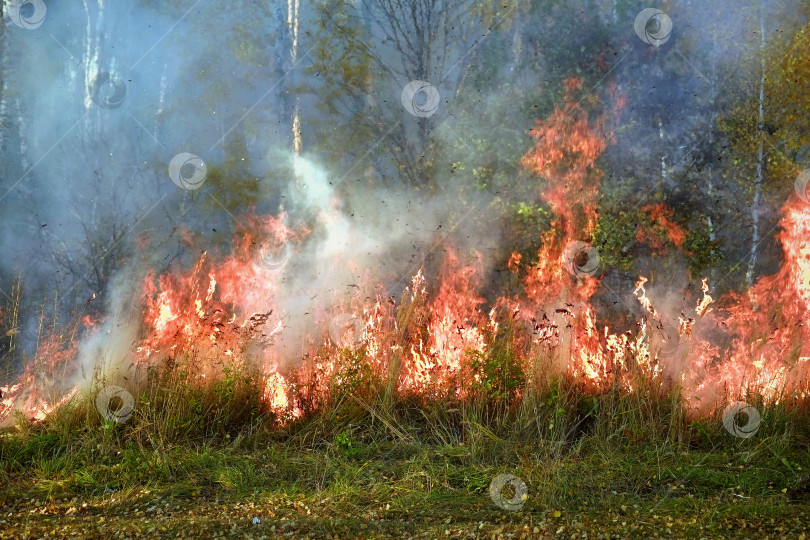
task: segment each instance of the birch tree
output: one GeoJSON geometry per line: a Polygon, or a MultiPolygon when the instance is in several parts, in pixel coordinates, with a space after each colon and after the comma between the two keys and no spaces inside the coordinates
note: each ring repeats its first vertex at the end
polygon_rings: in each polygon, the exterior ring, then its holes
{"type": "Polygon", "coordinates": [[[757,252],[760,239],[759,225],[760,199],[763,179],[764,137],[764,110],[766,75],[766,56],[765,52],[766,42],[764,15],[764,0],[760,0],[759,21],[760,45],[760,61],[761,73],[759,87],[758,116],[757,130],[759,139],[758,144],[756,174],[754,189],[753,203],[751,208],[752,232],[750,255],[746,278],[747,284],[749,288],[753,286],[754,273],[757,261],[757,252]]]}

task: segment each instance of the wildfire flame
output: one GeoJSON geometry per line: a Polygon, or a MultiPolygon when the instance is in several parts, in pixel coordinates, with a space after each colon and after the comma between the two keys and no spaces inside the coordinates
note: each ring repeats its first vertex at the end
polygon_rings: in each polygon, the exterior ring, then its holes
{"type": "MultiPolygon", "coordinates": [[[[143,313],[133,359],[140,364],[190,359],[199,378],[219,377],[223,366],[251,362],[260,365],[266,380],[264,396],[269,408],[288,420],[302,415],[307,407],[328,401],[331,390],[349,381],[342,369],[358,358],[380,379],[394,372],[398,392],[462,400],[470,393],[469,381],[480,382],[480,374],[472,371],[472,360],[488,353],[492,337],[501,329],[499,314],[506,314],[525,328],[522,353],[525,358],[546,358],[555,373],[567,373],[595,391],[613,384],[632,392],[635,376],[662,378],[667,357],[662,346],[685,345],[674,366],[674,376],[697,411],[733,396],[747,383],[777,400],[787,388],[804,393],[810,354],[810,208],[799,201],[788,201],[783,210],[781,241],[785,262],[778,274],[761,279],[747,295],[728,295],[715,303],[705,278],[693,318],[682,313],[676,324],[656,309],[646,291],[647,277],[640,276],[632,293],[642,309],[633,331],[617,332],[600,323],[592,299],[601,286],[598,275],[571,273],[565,246],[591,237],[596,219],[595,202],[602,174],[595,163],[612,139],[605,115],[591,115],[575,96],[581,89],[580,81],[572,78],[566,85],[565,103],[531,130],[536,144],[523,156],[523,167],[543,177],[545,188],[538,196],[549,203],[557,218],[541,239],[537,263],[522,266],[522,257],[514,252],[506,266],[522,279],[522,291],[496,297],[487,315],[481,290],[480,253],[465,260],[448,245],[442,270],[433,284],[418,270],[400,302],[378,295],[351,308],[364,327],[357,355],[329,339],[323,321],[313,320],[311,335],[301,358],[284,358],[274,346],[287,329],[278,296],[290,246],[305,239],[308,230],[294,230],[285,224],[285,216],[247,216],[230,254],[203,253],[188,271],[178,266],[162,273],[150,272],[143,279],[140,295],[143,313]],[[718,334],[731,340],[728,348],[711,345],[718,334]],[[661,330],[670,327],[675,338],[661,339],[661,330]]],[[[0,420],[17,408],[33,419],[41,419],[77,393],[77,387],[63,389],[56,398],[46,399],[48,382],[76,356],[76,337],[54,338],[41,344],[35,361],[17,382],[1,388],[0,420]]],[[[676,247],[683,244],[684,233],[665,206],[658,204],[643,209],[676,247]]],[[[84,324],[88,329],[99,322],[85,317],[84,324]]],[[[336,313],[346,306],[331,306],[336,313]]]]}

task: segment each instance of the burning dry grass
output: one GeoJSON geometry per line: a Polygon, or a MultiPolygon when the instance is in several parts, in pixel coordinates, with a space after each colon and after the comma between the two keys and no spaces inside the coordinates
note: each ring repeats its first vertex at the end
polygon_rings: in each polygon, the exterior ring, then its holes
{"type": "Polygon", "coordinates": [[[38,421],[19,414],[16,433],[5,433],[0,443],[0,497],[10,509],[6,516],[8,531],[88,535],[86,519],[98,520],[99,534],[212,536],[213,532],[346,538],[428,536],[534,531],[549,535],[579,530],[593,533],[634,531],[643,537],[669,529],[693,537],[745,522],[756,531],[795,530],[794,517],[808,507],[810,411],[805,403],[784,400],[774,406],[756,394],[744,397],[764,415],[755,439],[734,438],[724,429],[719,409],[705,418],[689,420],[690,409],[675,386],[628,351],[622,368],[597,387],[581,376],[554,370],[559,352],[531,339],[535,329],[506,311],[493,311],[479,334],[484,350],[471,347],[458,355],[460,369],[451,372],[452,364],[434,364],[445,371],[415,387],[400,384],[414,368],[414,355],[429,336],[431,304],[419,288],[407,292],[396,307],[366,313],[363,344],[354,348],[324,341],[298,370],[270,371],[238,354],[202,372],[212,341],[203,339],[201,351],[192,340],[161,361],[140,364],[126,383],[137,397],[132,416],[121,425],[102,419],[90,394],[80,392],[38,421]],[[489,503],[487,487],[494,476],[507,471],[519,474],[530,487],[530,498],[520,513],[509,517],[489,503]],[[376,360],[378,350],[393,351],[384,363],[376,360]],[[255,515],[263,524],[251,525],[255,515]]]}
{"type": "MultiPolygon", "coordinates": [[[[474,271],[458,271],[458,261],[451,261],[448,272],[454,278],[432,298],[420,272],[398,302],[376,301],[363,311],[361,331],[345,341],[331,337],[314,345],[298,367],[267,364],[261,334],[267,320],[240,311],[228,316],[210,283],[217,280],[197,266],[199,288],[183,289],[187,304],[172,305],[164,329],[175,338],[161,342],[168,334],[155,334],[155,319],[146,318],[148,331],[138,342],[150,351],[126,373],[123,382],[136,397],[132,416],[119,425],[100,416],[92,392],[77,391],[37,419],[18,413],[15,433],[0,434],[0,499],[9,503],[9,530],[87,535],[87,525],[72,514],[105,519],[99,531],[122,531],[154,537],[189,533],[210,537],[213,531],[261,532],[266,536],[403,537],[430,530],[428,536],[511,531],[554,535],[574,531],[634,533],[647,537],[670,529],[691,537],[743,523],[759,531],[798,530],[794,518],[808,509],[810,409],[802,395],[782,396],[752,392],[742,397],[763,415],[755,438],[732,437],[722,415],[724,403],[698,418],[675,381],[658,368],[654,325],[661,320],[639,279],[635,294],[647,314],[636,335],[599,333],[592,319],[574,319],[571,312],[527,320],[507,301],[484,314],[460,302],[475,290],[474,271]],[[530,487],[530,498],[520,513],[509,518],[488,503],[487,487],[496,474],[515,471],[530,487]],[[54,499],[32,520],[20,516],[31,509],[24,500],[54,499]],[[230,516],[227,523],[189,518],[191,510],[230,516]],[[246,511],[259,517],[266,528],[248,530],[246,511]],[[577,347],[593,346],[602,356],[583,355],[577,347]],[[579,342],[569,324],[585,332],[579,342]]],[[[91,388],[123,383],[97,373],[91,388]]],[[[700,317],[712,310],[710,297],[694,302],[700,317]]],[[[71,350],[68,341],[52,350],[71,350]]]]}
{"type": "MultiPolygon", "coordinates": [[[[495,441],[542,441],[564,454],[584,439],[641,441],[687,448],[696,438],[695,426],[718,425],[723,408],[699,419],[690,418],[690,410],[677,389],[660,376],[642,369],[631,371],[631,379],[619,378],[598,391],[574,374],[555,374],[549,369],[551,357],[539,354],[528,367],[509,349],[515,344],[505,338],[503,342],[491,342],[486,355],[471,353],[465,365],[470,381],[462,394],[452,384],[431,386],[433,393],[395,390],[402,368],[394,361],[385,370],[373,369],[364,347],[353,350],[325,345],[310,361],[318,366],[320,356],[331,358],[330,371],[296,371],[287,375],[284,396],[296,405],[297,415],[291,415],[288,408],[279,408],[267,392],[278,380],[255,365],[233,362],[214,375],[200,378],[194,354],[180,355],[168,364],[146,366],[136,373],[137,382],[130,386],[136,397],[133,415],[119,426],[101,416],[91,394],[76,391],[42,418],[30,418],[18,413],[16,427],[21,433],[112,433],[145,447],[183,443],[203,444],[232,439],[263,437],[306,445],[332,440],[347,429],[363,440],[385,439],[405,444],[463,445],[473,448],[487,449],[495,441]],[[628,391],[623,381],[631,380],[633,391],[628,391]]],[[[804,400],[784,400],[777,405],[761,394],[749,393],[744,399],[764,413],[763,426],[770,414],[801,427],[809,412],[804,400]]],[[[105,386],[101,379],[95,387],[105,386]]]]}
{"type": "MultiPolygon", "coordinates": [[[[466,301],[475,293],[474,271],[450,257],[445,273],[449,276],[432,300],[420,271],[398,302],[379,300],[363,311],[358,335],[345,346],[333,336],[312,347],[298,366],[281,367],[268,350],[265,328],[271,322],[268,316],[235,311],[230,316],[215,294],[216,274],[208,273],[208,285],[196,278],[205,273],[199,263],[188,278],[198,285],[183,290],[183,303],[172,305],[167,294],[154,295],[167,309],[149,303],[145,311],[146,336],[140,339],[137,361],[122,375],[108,381],[100,370],[85,390],[53,383],[66,374],[75,356],[77,330],[45,343],[48,361],[32,363],[19,383],[3,388],[7,420],[14,405],[26,405],[15,414],[19,429],[28,430],[43,422],[74,430],[113,429],[99,414],[92,398],[104,385],[123,384],[137,397],[133,417],[116,430],[124,429],[144,445],[149,441],[199,441],[262,431],[283,437],[298,434],[308,440],[329,439],[346,424],[335,419],[348,416],[355,423],[369,422],[400,442],[414,442],[429,432],[437,444],[485,444],[490,437],[548,440],[571,446],[584,433],[609,438],[617,430],[629,429],[637,438],[681,443],[689,440],[689,417],[694,418],[695,406],[685,399],[677,380],[663,373],[655,328],[662,321],[646,294],[644,277],[637,283],[635,294],[649,317],[641,319],[637,334],[599,334],[589,308],[581,319],[566,309],[558,310],[554,319],[527,320],[519,305],[504,301],[485,316],[476,308],[483,300],[466,301]],[[48,381],[54,397],[36,391],[48,381]],[[167,311],[183,315],[166,318],[167,311]],[[206,291],[202,302],[198,290],[206,291]]],[[[802,393],[784,394],[773,383],[749,388],[761,408],[779,406],[803,411],[807,402],[802,393]]],[[[704,297],[695,304],[698,318],[711,311],[712,300],[704,281],[704,297]]],[[[720,414],[727,402],[719,399],[700,415],[720,414]]],[[[695,320],[681,318],[680,331],[688,337],[695,320]]]]}
{"type": "MultiPolygon", "coordinates": [[[[780,238],[786,258],[780,273],[762,279],[745,298],[732,295],[715,301],[706,280],[677,317],[649,296],[647,278],[638,278],[624,324],[593,302],[603,284],[581,238],[592,237],[601,172],[595,162],[613,136],[602,119],[573,96],[581,87],[574,79],[567,84],[565,102],[531,131],[536,142],[523,159],[525,168],[547,179],[542,197],[556,214],[550,229],[542,235],[536,263],[523,265],[515,253],[507,266],[517,287],[485,301],[481,256],[442,245],[445,257],[439,271],[428,278],[419,270],[399,299],[391,297],[383,285],[361,280],[355,296],[308,301],[327,291],[293,291],[284,281],[288,257],[311,232],[287,227],[284,216],[244,217],[229,254],[204,253],[187,268],[177,265],[162,273],[147,272],[125,304],[136,318],[122,325],[115,310],[99,322],[79,314],[72,327],[50,326],[21,379],[3,388],[0,417],[15,421],[19,432],[0,445],[1,479],[46,477],[56,470],[71,490],[134,487],[154,476],[164,483],[185,482],[199,473],[226,490],[257,485],[244,471],[220,470],[213,481],[210,468],[187,456],[175,463],[179,447],[205,453],[212,448],[254,452],[268,444],[289,453],[321,452],[349,461],[413,450],[421,462],[397,470],[395,489],[477,493],[486,487],[485,475],[538,460],[565,463],[598,455],[631,471],[633,460],[644,462],[644,474],[669,482],[704,473],[699,461],[662,470],[661,457],[675,463],[690,452],[737,461],[741,453],[780,477],[780,486],[803,486],[810,413],[807,394],[810,210],[794,201],[786,203],[780,238]],[[101,417],[92,396],[108,384],[125,386],[135,396],[132,416],[120,425],[101,417]],[[737,419],[720,418],[727,402],[742,398],[762,416],[756,437],[733,439],[737,419]],[[100,457],[106,464],[97,471],[88,464],[100,457]],[[117,370],[100,370],[112,360],[117,370]]],[[[349,479],[318,461],[313,472],[300,470],[288,480],[317,489],[349,489],[349,479]]],[[[683,244],[683,233],[664,206],[643,209],[674,246],[683,244]]],[[[528,469],[536,481],[551,482],[553,473],[528,469]]],[[[640,497],[646,487],[641,474],[630,491],[640,497]]],[[[748,487],[772,495],[758,477],[748,487]]]]}
{"type": "Polygon", "coordinates": [[[520,534],[536,529],[547,535],[576,530],[649,536],[670,529],[687,537],[739,527],[742,520],[761,534],[778,526],[793,531],[793,518],[807,509],[810,425],[809,409],[784,406],[766,407],[755,395],[746,398],[763,411],[762,425],[755,439],[734,439],[723,428],[720,414],[689,422],[682,399],[653,380],[638,380],[635,393],[624,392],[618,385],[598,395],[585,391],[571,376],[522,386],[521,400],[494,399],[478,392],[456,401],[387,395],[385,378],[367,379],[348,365],[342,376],[358,383],[333,394],[330,403],[285,422],[268,407],[260,376],[241,365],[216,379],[191,377],[189,358],[146,376],[132,417],[123,424],[102,421],[92,401],[78,396],[39,422],[20,419],[20,433],[2,435],[0,449],[0,500],[6,501],[8,530],[89,534],[86,519],[97,520],[98,531],[158,537],[240,530],[240,535],[254,534],[352,538],[428,535],[512,532],[520,534]],[[491,505],[486,490],[494,475],[514,471],[530,486],[529,499],[522,511],[510,517],[491,505]],[[250,525],[253,516],[261,518],[261,527],[250,525]]]}
{"type": "MultiPolygon", "coordinates": [[[[613,138],[609,121],[576,78],[566,82],[563,103],[532,129],[533,144],[522,158],[525,169],[544,178],[541,196],[555,213],[554,221],[541,237],[536,262],[524,265],[515,253],[507,263],[516,287],[485,300],[482,254],[459,252],[443,238],[441,269],[427,277],[420,269],[400,298],[391,297],[384,283],[374,283],[370,269],[352,271],[356,294],[337,293],[335,282],[311,291],[293,275],[310,261],[290,261],[291,253],[304,249],[311,232],[305,225],[290,227],[285,216],[240,216],[230,253],[206,252],[186,266],[176,264],[162,273],[151,270],[128,282],[127,300],[119,302],[137,315],[123,325],[132,334],[122,338],[115,305],[100,322],[80,315],[70,331],[53,326],[21,380],[3,388],[0,420],[16,408],[29,418],[42,419],[77,391],[97,392],[98,379],[127,386],[135,393],[155,392],[154,376],[166,387],[205,388],[226,384],[222,393],[233,396],[234,377],[262,395],[256,403],[246,398],[245,409],[279,427],[319,414],[350,397],[368,403],[444,403],[451,408],[480,407],[483,415],[516,415],[562,381],[583,396],[644,395],[657,402],[662,395],[679,394],[689,415],[705,416],[739,398],[744,388],[765,395],[769,403],[803,402],[806,398],[810,292],[809,207],[794,200],[785,203],[780,236],[785,258],[780,273],[760,280],[746,298],[730,295],[714,300],[704,279],[701,295],[685,293],[683,305],[660,305],[647,294],[647,277],[639,276],[633,295],[615,295],[628,310],[621,315],[598,307],[606,295],[590,245],[580,239],[593,237],[602,172],[596,162],[613,138]],[[103,372],[91,385],[80,370],[91,371],[108,362],[119,364],[118,373],[103,372]],[[101,343],[97,351],[87,343],[101,343]]],[[[665,204],[644,207],[655,229],[677,247],[684,243],[684,233],[665,204]]],[[[199,402],[198,396],[176,392],[180,412],[199,402]]],[[[187,251],[194,254],[200,248],[189,236],[187,251]]],[[[333,261],[335,265],[356,266],[352,261],[333,261]]]]}

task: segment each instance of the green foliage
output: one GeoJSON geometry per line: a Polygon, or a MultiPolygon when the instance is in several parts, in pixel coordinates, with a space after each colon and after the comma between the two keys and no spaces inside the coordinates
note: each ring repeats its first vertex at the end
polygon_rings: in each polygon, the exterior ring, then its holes
{"type": "Polygon", "coordinates": [[[543,396],[543,400],[548,407],[554,417],[559,417],[566,414],[566,402],[563,387],[563,381],[558,377],[554,377],[546,389],[543,396]]]}
{"type": "Polygon", "coordinates": [[[354,349],[347,347],[337,350],[339,370],[333,378],[331,390],[334,399],[339,399],[343,396],[351,395],[367,397],[380,389],[379,378],[372,370],[365,346],[354,349]]]}
{"type": "Polygon", "coordinates": [[[213,213],[220,213],[225,211],[232,215],[239,215],[256,206],[262,194],[259,177],[252,171],[252,165],[249,158],[250,154],[244,134],[237,131],[230,135],[225,142],[225,158],[223,162],[208,166],[205,182],[199,191],[203,193],[213,195],[201,198],[201,203],[206,211],[213,213]]]}
{"type": "Polygon", "coordinates": [[[357,459],[362,456],[364,452],[357,442],[353,440],[349,431],[345,430],[335,435],[334,444],[335,446],[345,458],[352,460],[357,459]]]}
{"type": "Polygon", "coordinates": [[[508,406],[514,403],[524,393],[526,386],[526,366],[523,356],[517,353],[515,342],[522,329],[520,324],[507,317],[500,321],[497,332],[489,332],[487,340],[487,348],[484,352],[473,350],[468,351],[466,355],[470,372],[464,379],[470,380],[474,395],[484,399],[489,404],[503,404],[508,406]]]}
{"type": "Polygon", "coordinates": [[[598,396],[582,396],[578,401],[578,415],[583,418],[587,416],[595,416],[599,413],[600,403],[598,396]]]}
{"type": "Polygon", "coordinates": [[[363,115],[363,107],[370,89],[373,52],[366,44],[366,36],[352,3],[347,0],[330,0],[316,4],[317,16],[315,23],[318,29],[311,36],[314,46],[308,56],[313,60],[305,72],[316,79],[317,108],[322,116],[321,122],[331,122],[328,136],[316,138],[316,148],[327,163],[337,167],[348,150],[359,153],[375,136],[383,134],[376,132],[377,125],[369,122],[363,115]]]}
{"type": "Polygon", "coordinates": [[[807,150],[810,146],[810,118],[807,113],[810,108],[810,94],[807,90],[810,86],[810,56],[807,52],[810,45],[810,23],[795,34],[785,50],[775,46],[769,53],[770,61],[773,71],[766,79],[766,94],[768,101],[768,115],[767,144],[769,151],[768,166],[771,170],[773,179],[778,182],[786,176],[790,179],[794,178],[797,168],[805,168],[810,166],[810,158],[807,154],[807,150]],[[796,163],[796,157],[802,158],[804,162],[796,163]],[[788,168],[782,174],[778,174],[782,168],[788,168]]]}
{"type": "Polygon", "coordinates": [[[480,20],[486,26],[502,25],[509,28],[515,18],[520,17],[523,11],[520,0],[481,0],[471,5],[469,11],[470,16],[480,20]]]}
{"type": "MultiPolygon", "coordinates": [[[[551,228],[552,214],[546,207],[541,205],[531,205],[524,202],[519,202],[509,206],[509,212],[504,225],[504,242],[510,252],[514,251],[522,255],[522,261],[532,264],[537,263],[538,251],[542,243],[542,235],[551,228]]],[[[508,257],[509,253],[504,253],[503,257],[508,257]]]]}
{"type": "Polygon", "coordinates": [[[652,220],[650,215],[640,210],[632,210],[613,213],[601,213],[597,221],[597,225],[593,234],[592,243],[599,253],[600,259],[605,265],[630,271],[638,257],[646,257],[652,254],[660,254],[677,249],[683,249],[687,257],[687,264],[691,275],[695,276],[721,262],[723,258],[718,241],[711,241],[706,227],[681,227],[686,233],[682,248],[676,248],[667,234],[667,230],[652,220]],[[657,249],[651,249],[651,242],[657,249]]]}
{"type": "Polygon", "coordinates": [[[640,212],[620,212],[616,214],[603,213],[599,216],[592,240],[592,244],[598,252],[601,262],[606,265],[627,270],[632,266],[633,258],[630,251],[635,241],[637,221],[642,219],[640,212]]]}
{"type": "Polygon", "coordinates": [[[472,388],[489,401],[497,403],[509,403],[514,400],[519,390],[524,386],[525,380],[522,366],[517,357],[505,350],[494,349],[484,353],[470,351],[470,367],[473,374],[472,388]]]}
{"type": "MultiPolygon", "coordinates": [[[[786,45],[779,34],[770,36],[772,45],[765,49],[765,62],[766,66],[764,116],[762,130],[759,125],[759,93],[751,92],[733,101],[730,111],[719,119],[718,126],[720,133],[730,141],[730,166],[723,176],[739,185],[749,200],[754,194],[759,146],[763,146],[763,189],[781,199],[789,197],[793,189],[793,183],[799,171],[810,166],[810,156],[807,151],[810,146],[810,119],[807,112],[810,107],[810,94],[806,91],[810,80],[810,56],[806,52],[810,43],[810,23],[798,31],[786,45]]],[[[759,87],[759,51],[750,62],[749,79],[759,87]]]]}
{"type": "Polygon", "coordinates": [[[717,240],[711,241],[707,230],[700,228],[690,229],[689,234],[686,238],[684,245],[687,255],[688,267],[691,275],[697,277],[708,269],[716,266],[722,262],[724,257],[717,240]]]}

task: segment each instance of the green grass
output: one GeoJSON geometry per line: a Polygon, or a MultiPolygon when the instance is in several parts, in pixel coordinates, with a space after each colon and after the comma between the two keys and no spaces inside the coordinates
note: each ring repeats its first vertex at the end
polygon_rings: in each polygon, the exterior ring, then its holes
{"type": "MultiPolygon", "coordinates": [[[[91,395],[79,394],[38,423],[19,418],[14,429],[0,434],[0,538],[38,537],[212,537],[216,534],[244,537],[378,538],[439,537],[596,537],[726,537],[799,536],[803,531],[799,516],[810,515],[810,413],[806,400],[790,398],[768,405],[754,391],[744,398],[763,414],[758,432],[748,440],[732,436],[722,425],[722,405],[707,417],[692,418],[678,388],[632,366],[622,379],[594,388],[568,376],[550,374],[541,351],[536,359],[520,347],[520,328],[506,320],[488,340],[487,354],[470,354],[460,380],[470,381],[462,400],[441,387],[416,395],[396,391],[401,365],[399,356],[381,368],[367,357],[365,346],[353,351],[323,345],[314,356],[337,361],[338,371],[313,386],[301,373],[288,377],[304,416],[284,419],[263,398],[268,375],[246,363],[228,365],[218,377],[199,378],[193,350],[162,367],[146,368],[131,385],[137,401],[132,416],[121,425],[102,419],[91,395]],[[489,483],[503,472],[518,476],[527,484],[528,498],[518,512],[505,511],[490,500],[489,483]]],[[[396,327],[383,329],[379,341],[390,351],[408,350],[424,329],[424,306],[414,299],[399,306],[396,327]]]]}
{"type": "Polygon", "coordinates": [[[321,508],[322,513],[339,517],[337,526],[299,515],[299,526],[314,534],[362,534],[361,525],[370,523],[369,513],[381,512],[382,521],[399,524],[417,519],[414,535],[423,527],[430,529],[450,516],[459,529],[474,530],[478,524],[544,522],[556,531],[561,526],[590,519],[593,527],[611,529],[615,519],[651,521],[650,532],[670,521],[688,534],[691,519],[710,530],[721,531],[726,523],[747,520],[767,528],[770,519],[783,523],[808,510],[808,493],[791,469],[810,467],[806,450],[782,456],[792,462],[789,468],[765,448],[684,449],[648,446],[619,447],[587,437],[560,458],[556,449],[541,441],[494,445],[481,453],[465,445],[450,447],[379,440],[361,446],[361,453],[348,456],[340,444],[323,443],[314,448],[302,448],[283,441],[237,440],[214,445],[184,446],[148,450],[124,441],[70,455],[46,433],[31,435],[24,444],[15,438],[4,441],[4,465],[16,454],[26,465],[3,489],[3,499],[32,498],[42,501],[70,499],[93,501],[101,513],[117,514],[110,500],[134,509],[163,501],[188,509],[205,500],[228,507],[239,501],[253,501],[263,507],[291,507],[293,516],[299,514],[295,503],[321,508]],[[496,508],[486,492],[492,478],[506,471],[519,475],[529,486],[529,497],[523,509],[514,515],[496,508]]]}
{"type": "Polygon", "coordinates": [[[647,537],[671,531],[677,537],[756,537],[779,529],[800,535],[799,516],[810,514],[810,427],[806,407],[773,405],[765,408],[759,431],[750,439],[735,438],[724,429],[719,415],[690,421],[677,394],[651,389],[642,394],[613,391],[587,395],[565,377],[532,391],[511,404],[481,398],[457,403],[386,397],[383,392],[344,393],[330,405],[284,425],[263,406],[255,374],[232,372],[227,380],[191,386],[179,370],[154,375],[139,395],[133,417],[118,426],[100,419],[89,397],[75,399],[40,423],[19,422],[16,430],[3,433],[0,443],[0,496],[9,537],[80,533],[87,538],[125,530],[131,535],[166,536],[223,533],[272,538],[284,531],[294,537],[425,537],[503,534],[568,537],[574,531],[647,537]],[[500,509],[489,499],[489,483],[500,473],[514,473],[528,485],[528,500],[516,514],[500,509]],[[149,516],[141,528],[129,529],[133,516],[149,516]],[[159,513],[150,507],[176,509],[159,513]]]}

